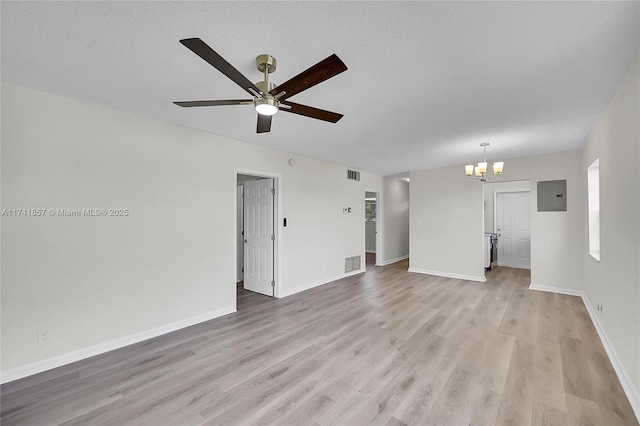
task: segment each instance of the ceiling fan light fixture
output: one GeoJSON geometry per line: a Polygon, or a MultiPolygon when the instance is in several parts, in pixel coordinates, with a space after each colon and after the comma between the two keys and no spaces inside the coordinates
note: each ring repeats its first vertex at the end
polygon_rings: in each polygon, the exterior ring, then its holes
{"type": "Polygon", "coordinates": [[[254,101],[255,109],[258,114],[264,115],[271,116],[277,113],[279,105],[278,100],[270,97],[265,96],[261,98],[256,98],[254,101]]]}

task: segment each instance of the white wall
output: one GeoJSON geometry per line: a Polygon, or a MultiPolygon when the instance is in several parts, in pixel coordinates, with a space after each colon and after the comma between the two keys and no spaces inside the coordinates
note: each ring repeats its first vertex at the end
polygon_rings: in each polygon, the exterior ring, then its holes
{"type": "Polygon", "coordinates": [[[483,249],[483,195],[481,183],[470,181],[464,174],[464,169],[457,167],[442,168],[410,172],[410,271],[481,281],[484,281],[483,249]]]}
{"type": "Polygon", "coordinates": [[[583,245],[582,221],[586,213],[584,193],[583,189],[586,182],[581,169],[581,150],[513,159],[505,161],[505,171],[502,178],[495,180],[530,180],[531,196],[531,279],[532,285],[554,287],[577,290],[583,287],[583,257],[581,253],[583,245]],[[567,212],[537,212],[537,181],[567,179],[567,212]]]}
{"type": "MultiPolygon", "coordinates": [[[[582,285],[583,257],[581,253],[583,245],[582,223],[584,212],[583,176],[581,170],[581,151],[572,151],[561,153],[512,159],[505,162],[505,171],[497,181],[516,180],[530,180],[532,205],[531,226],[531,280],[534,285],[579,289],[582,285]],[[568,212],[536,212],[537,181],[566,179],[568,188],[568,212]]],[[[483,189],[481,183],[467,179],[462,166],[411,172],[411,243],[410,256],[411,268],[421,272],[429,271],[435,275],[467,277],[481,280],[484,276],[483,257],[483,189]]]]}
{"type": "MultiPolygon", "coordinates": [[[[581,252],[585,266],[585,292],[592,305],[603,303],[603,312],[595,312],[632,385],[636,410],[640,409],[640,206],[640,173],[638,167],[640,163],[640,99],[640,59],[637,58],[626,74],[610,103],[591,133],[584,149],[581,171],[586,181],[587,168],[596,158],[600,158],[600,262],[588,255],[588,228],[586,215],[582,224],[585,244],[581,252]]],[[[584,209],[588,203],[584,199],[584,209]]]]}
{"type": "Polygon", "coordinates": [[[2,208],[83,209],[128,208],[128,217],[2,217],[2,380],[5,381],[235,310],[235,239],[236,169],[268,172],[281,175],[280,216],[289,219],[285,229],[280,220],[280,273],[278,284],[281,297],[344,275],[344,257],[364,254],[363,195],[365,187],[381,188],[383,178],[362,172],[360,182],[346,180],[346,168],[298,156],[295,168],[286,163],[293,155],[91,104],[2,83],[2,208]],[[37,346],[36,330],[49,330],[49,343],[37,346]],[[352,207],[352,214],[342,213],[342,208],[352,207]]]}
{"type": "Polygon", "coordinates": [[[384,232],[383,245],[383,253],[382,264],[387,264],[407,258],[409,253],[409,183],[401,179],[389,177],[383,177],[383,194],[382,204],[384,212],[382,219],[382,223],[384,232]]]}

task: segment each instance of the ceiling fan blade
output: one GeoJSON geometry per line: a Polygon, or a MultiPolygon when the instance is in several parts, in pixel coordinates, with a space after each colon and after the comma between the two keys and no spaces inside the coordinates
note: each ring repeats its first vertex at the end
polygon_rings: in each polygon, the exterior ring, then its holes
{"type": "Polygon", "coordinates": [[[175,104],[182,107],[201,107],[212,106],[235,105],[249,105],[253,104],[253,100],[200,100],[198,101],[182,101],[172,102],[175,104]]]}
{"type": "Polygon", "coordinates": [[[287,101],[288,102],[281,102],[281,106],[282,105],[290,106],[292,108],[281,108],[281,111],[289,112],[329,122],[335,123],[340,120],[344,116],[341,114],[312,107],[287,101]]]}
{"type": "Polygon", "coordinates": [[[270,132],[270,130],[272,119],[273,116],[269,115],[256,114],[258,115],[257,126],[257,133],[263,133],[270,132]]]}
{"type": "Polygon", "coordinates": [[[269,93],[275,96],[285,91],[285,94],[279,97],[279,100],[284,100],[309,88],[335,76],[338,74],[347,70],[347,66],[340,60],[336,54],[332,55],[273,89],[269,93]]]}
{"type": "Polygon", "coordinates": [[[191,38],[180,40],[182,44],[213,66],[249,93],[255,96],[256,93],[263,97],[263,92],[259,89],[241,73],[217,53],[203,41],[199,38],[191,38]]]}

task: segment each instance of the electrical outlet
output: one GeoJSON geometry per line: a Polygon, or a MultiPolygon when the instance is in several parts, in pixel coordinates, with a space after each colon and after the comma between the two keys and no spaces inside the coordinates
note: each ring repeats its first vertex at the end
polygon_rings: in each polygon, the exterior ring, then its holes
{"type": "Polygon", "coordinates": [[[48,343],[49,337],[48,330],[39,330],[37,333],[37,341],[38,345],[43,345],[47,343],[48,343]]]}

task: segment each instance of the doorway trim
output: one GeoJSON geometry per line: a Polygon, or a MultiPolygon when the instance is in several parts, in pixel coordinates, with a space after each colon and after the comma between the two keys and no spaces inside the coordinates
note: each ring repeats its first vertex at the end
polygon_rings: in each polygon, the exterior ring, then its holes
{"type": "MultiPolygon", "coordinates": [[[[376,230],[376,255],[375,266],[380,266],[382,262],[382,250],[383,252],[382,243],[381,222],[383,219],[383,210],[381,207],[382,203],[381,192],[379,189],[370,189],[365,187],[364,192],[366,195],[366,192],[372,192],[376,194],[376,224],[375,228],[376,230]]],[[[366,230],[364,227],[366,227],[366,222],[363,221],[364,236],[363,245],[363,256],[362,258],[365,262],[365,271],[366,269],[366,230]]]]}
{"type": "MultiPolygon", "coordinates": [[[[238,259],[237,254],[237,241],[238,218],[237,199],[237,189],[238,175],[248,175],[270,179],[274,179],[274,187],[276,190],[274,196],[274,232],[275,236],[274,245],[274,278],[275,282],[273,298],[280,298],[281,286],[282,272],[281,263],[281,250],[280,237],[282,220],[281,216],[282,206],[282,175],[277,173],[268,172],[241,168],[234,168],[233,183],[234,206],[233,219],[233,227],[234,231],[233,240],[233,263],[232,265],[234,278],[232,287],[235,295],[237,284],[235,281],[237,270],[238,259]]],[[[237,311],[237,298],[234,296],[234,307],[237,311]]]]}

